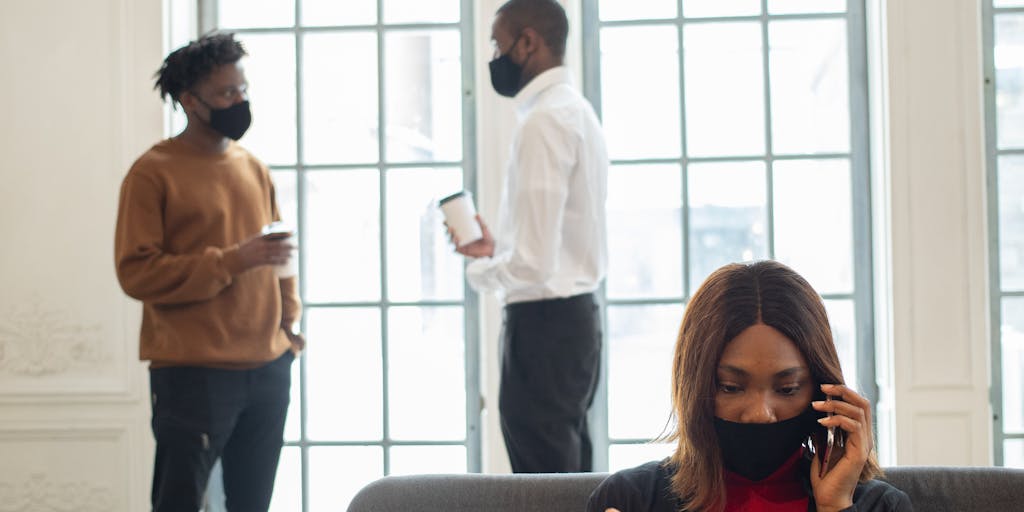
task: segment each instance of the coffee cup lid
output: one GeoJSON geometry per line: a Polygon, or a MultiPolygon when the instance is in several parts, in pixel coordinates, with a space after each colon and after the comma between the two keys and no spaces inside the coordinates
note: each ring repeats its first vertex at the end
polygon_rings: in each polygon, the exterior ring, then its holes
{"type": "Polygon", "coordinates": [[[439,201],[439,206],[463,196],[471,196],[470,192],[463,190],[448,196],[444,198],[439,201]]]}

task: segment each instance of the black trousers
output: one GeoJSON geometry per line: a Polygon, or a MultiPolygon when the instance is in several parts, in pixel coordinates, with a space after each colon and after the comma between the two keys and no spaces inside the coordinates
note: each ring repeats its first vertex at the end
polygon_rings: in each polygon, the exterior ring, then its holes
{"type": "Polygon", "coordinates": [[[502,367],[499,396],[499,408],[503,435],[513,471],[517,473],[559,472],[586,472],[592,470],[592,450],[586,415],[592,403],[598,380],[602,337],[599,307],[592,293],[565,298],[505,305],[502,341],[502,367]]]}
{"type": "Polygon", "coordinates": [[[203,506],[204,495],[211,470],[217,459],[221,457],[226,505],[229,511],[266,511],[269,507],[280,453],[283,443],[283,432],[290,396],[291,364],[295,357],[290,350],[279,358],[261,367],[248,370],[230,370],[195,367],[165,367],[150,370],[152,409],[152,427],[156,442],[156,454],[151,499],[154,512],[195,512],[203,506]]]}

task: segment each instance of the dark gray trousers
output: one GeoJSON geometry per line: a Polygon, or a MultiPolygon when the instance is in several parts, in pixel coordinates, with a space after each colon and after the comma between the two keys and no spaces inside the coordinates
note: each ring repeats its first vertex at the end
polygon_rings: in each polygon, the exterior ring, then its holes
{"type": "Polygon", "coordinates": [[[248,370],[230,370],[196,367],[163,367],[149,370],[152,396],[152,427],[156,442],[156,454],[151,499],[154,512],[194,512],[201,509],[211,470],[218,458],[222,459],[224,487],[228,511],[265,512],[269,507],[279,457],[283,442],[283,432],[290,396],[291,364],[295,357],[290,350],[279,358],[261,367],[248,370]]]}
{"type": "Polygon", "coordinates": [[[502,367],[499,397],[499,408],[503,435],[513,471],[517,473],[562,472],[587,472],[592,470],[592,448],[586,417],[593,400],[599,375],[602,334],[599,307],[593,294],[588,293],[567,298],[509,304],[505,306],[502,339],[502,367]]]}

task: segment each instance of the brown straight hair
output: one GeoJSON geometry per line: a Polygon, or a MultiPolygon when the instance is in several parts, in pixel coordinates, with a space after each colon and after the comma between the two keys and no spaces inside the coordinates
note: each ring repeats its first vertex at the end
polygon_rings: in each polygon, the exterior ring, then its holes
{"type": "MultiPolygon", "coordinates": [[[[844,384],[844,380],[826,311],[820,297],[805,279],[788,267],[775,261],[760,261],[746,264],[729,264],[713,272],[703,283],[688,303],[677,339],[673,364],[672,399],[675,430],[666,438],[677,445],[669,463],[675,468],[672,478],[672,490],[685,504],[687,510],[718,512],[724,509],[726,498],[722,459],[713,425],[717,387],[717,365],[726,345],[748,327],[760,323],[773,327],[793,341],[807,361],[815,387],[823,383],[844,384]]],[[[882,474],[873,449],[860,476],[860,481],[867,481],[882,474]]]]}

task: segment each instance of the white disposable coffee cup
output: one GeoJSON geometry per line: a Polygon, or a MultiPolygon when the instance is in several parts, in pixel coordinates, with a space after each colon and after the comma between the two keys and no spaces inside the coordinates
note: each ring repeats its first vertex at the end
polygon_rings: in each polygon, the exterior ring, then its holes
{"type": "MultiPolygon", "coordinates": [[[[294,231],[288,224],[278,221],[263,227],[261,233],[264,238],[275,240],[281,240],[286,241],[294,246],[294,231]]],[[[287,263],[274,266],[275,275],[279,278],[289,278],[298,275],[298,254],[297,247],[293,247],[289,253],[289,257],[287,263]]]]}
{"type": "Polygon", "coordinates": [[[295,277],[298,273],[298,252],[297,247],[290,251],[287,263],[280,265],[276,265],[274,268],[276,276],[281,279],[295,277]]]}
{"type": "Polygon", "coordinates": [[[454,232],[461,246],[471,243],[482,238],[483,234],[480,226],[476,219],[476,211],[472,199],[471,193],[467,191],[461,191],[439,200],[439,206],[443,213],[447,224],[454,232]]]}

